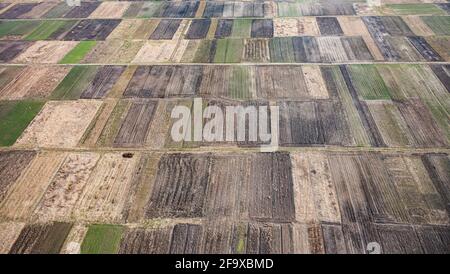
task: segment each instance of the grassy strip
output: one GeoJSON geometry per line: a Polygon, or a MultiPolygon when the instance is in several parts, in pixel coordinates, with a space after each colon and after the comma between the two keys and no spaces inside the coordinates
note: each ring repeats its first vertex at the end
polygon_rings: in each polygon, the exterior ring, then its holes
{"type": "Polygon", "coordinates": [[[422,16],[421,18],[425,24],[429,26],[435,34],[440,35],[450,35],[450,16],[422,16]]]}
{"type": "Polygon", "coordinates": [[[45,21],[36,28],[32,33],[25,37],[25,40],[35,41],[38,40],[45,40],[49,38],[51,34],[58,30],[60,28],[64,26],[67,22],[65,21],[45,21]]]}
{"type": "Polygon", "coordinates": [[[10,146],[14,144],[17,139],[41,109],[45,102],[33,101],[6,101],[4,102],[0,102],[0,146],[10,146]]]}
{"type": "Polygon", "coordinates": [[[31,32],[37,27],[40,25],[39,21],[6,21],[0,23],[0,37],[7,36],[23,36],[31,32]]]}
{"type": "Polygon", "coordinates": [[[97,42],[95,41],[81,41],[78,45],[69,52],[59,63],[62,64],[76,64],[80,62],[91,49],[95,46],[97,42]]]}
{"type": "Polygon", "coordinates": [[[386,7],[394,11],[394,13],[398,14],[399,15],[410,15],[425,14],[442,15],[447,14],[443,10],[436,6],[436,5],[428,3],[429,4],[390,4],[386,5],[386,7]]]}
{"type": "Polygon", "coordinates": [[[252,20],[250,19],[235,19],[233,22],[233,24],[231,36],[233,38],[249,38],[251,34],[251,30],[252,20]]]}
{"type": "Polygon", "coordinates": [[[81,246],[81,254],[113,254],[117,253],[119,248],[120,242],[124,229],[124,227],[117,225],[92,225],[90,226],[84,239],[81,246]]]}
{"type": "Polygon", "coordinates": [[[50,98],[53,99],[61,99],[65,100],[78,99],[85,88],[89,85],[91,81],[95,76],[98,66],[74,66],[71,70],[58,86],[53,92],[50,98]]]}
{"type": "Polygon", "coordinates": [[[217,40],[217,45],[216,52],[214,58],[214,63],[239,63],[241,60],[242,53],[244,45],[243,40],[241,39],[221,39],[217,40]]]}
{"type": "Polygon", "coordinates": [[[356,88],[359,95],[363,97],[363,99],[368,100],[391,99],[389,91],[386,85],[377,70],[375,66],[371,65],[350,65],[349,70],[351,75],[352,81],[356,88]]]}

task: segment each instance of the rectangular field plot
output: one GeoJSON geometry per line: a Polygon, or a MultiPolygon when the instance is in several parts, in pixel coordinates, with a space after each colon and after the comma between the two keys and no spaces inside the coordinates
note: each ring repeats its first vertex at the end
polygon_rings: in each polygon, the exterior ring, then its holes
{"type": "Polygon", "coordinates": [[[343,146],[351,144],[350,134],[346,119],[343,113],[342,106],[339,102],[325,101],[295,102],[282,102],[280,109],[280,141],[282,145],[294,146],[305,145],[339,145],[343,146]]]}
{"type": "Polygon", "coordinates": [[[156,109],[157,102],[150,101],[146,102],[133,102],[130,106],[126,116],[122,122],[114,141],[113,145],[117,147],[138,146],[144,144],[148,133],[148,130],[152,121],[152,118],[156,109]]]}
{"type": "Polygon", "coordinates": [[[76,45],[72,50],[65,55],[63,59],[58,62],[61,64],[75,64],[80,62],[88,52],[90,52],[97,42],[95,41],[82,41],[76,45]]]}
{"type": "Polygon", "coordinates": [[[130,6],[130,3],[126,2],[103,2],[105,3],[101,3],[99,7],[92,12],[89,16],[89,18],[121,18],[122,16],[130,6]]]}
{"type": "Polygon", "coordinates": [[[317,17],[316,20],[317,20],[317,24],[320,30],[321,35],[327,36],[326,35],[332,36],[336,36],[343,35],[343,32],[338,21],[336,17],[317,17]]]}
{"type": "Polygon", "coordinates": [[[38,3],[18,3],[20,4],[16,4],[0,14],[0,19],[12,19],[19,18],[23,15],[24,15],[33,10],[33,8],[34,8],[40,4],[38,3]]]}
{"type": "Polygon", "coordinates": [[[166,217],[190,217],[239,216],[259,220],[292,220],[294,216],[290,159],[287,154],[277,153],[273,154],[229,155],[216,156],[188,154],[170,154],[162,156],[158,166],[158,172],[153,183],[152,192],[146,207],[145,218],[166,217]],[[224,164],[231,161],[235,162],[240,168],[229,169],[224,164]],[[229,181],[231,172],[235,173],[234,179],[229,181]],[[175,167],[179,170],[175,173],[171,170],[175,167]],[[239,189],[244,190],[238,196],[239,189]],[[246,170],[250,170],[250,174],[246,174],[246,170]],[[229,193],[223,197],[223,193],[229,193]],[[196,171],[195,176],[192,170],[196,171]],[[180,180],[176,178],[185,178],[180,180]]]}
{"type": "Polygon", "coordinates": [[[100,157],[98,154],[92,153],[71,153],[66,157],[64,161],[58,169],[42,197],[35,211],[36,218],[43,220],[70,220],[73,214],[75,207],[81,196],[85,188],[89,178],[100,157]]]}
{"type": "Polygon", "coordinates": [[[63,17],[66,18],[85,18],[89,16],[94,10],[98,8],[101,3],[102,2],[92,2],[88,1],[90,2],[83,2],[80,6],[76,6],[72,8],[66,13],[65,13],[63,17]]]}
{"type": "Polygon", "coordinates": [[[58,254],[72,226],[70,223],[54,223],[46,224],[30,224],[25,226],[9,251],[10,254],[58,254]]]}
{"type": "Polygon", "coordinates": [[[76,146],[95,115],[102,102],[94,101],[67,101],[59,102],[51,101],[46,104],[40,114],[36,117],[17,142],[18,145],[22,146],[67,147],[71,147],[76,146]]]}
{"type": "Polygon", "coordinates": [[[122,235],[124,230],[124,227],[116,225],[105,225],[95,224],[90,226],[83,241],[81,245],[81,254],[112,254],[117,253],[122,235]]]}
{"type": "Polygon", "coordinates": [[[23,174],[10,189],[5,197],[4,201],[0,205],[0,215],[10,219],[24,219],[29,218],[49,185],[52,178],[60,166],[66,155],[65,153],[51,152],[44,152],[38,154],[33,160],[30,165],[23,174]]]}
{"type": "Polygon", "coordinates": [[[11,41],[9,42],[0,42],[0,63],[7,63],[14,59],[14,58],[25,50],[33,44],[31,42],[21,41],[11,41]]]}
{"type": "Polygon", "coordinates": [[[86,184],[85,188],[74,208],[74,217],[79,220],[109,222],[119,222],[123,220],[123,212],[125,203],[129,196],[131,184],[131,180],[134,174],[135,166],[139,157],[127,158],[123,157],[121,153],[108,153],[103,155],[97,164],[86,184]]]}
{"type": "Polygon", "coordinates": [[[0,98],[4,100],[11,100],[37,98],[43,98],[48,97],[68,73],[71,67],[53,67],[47,66],[45,67],[26,67],[10,82],[1,89],[0,90],[0,98]]]}
{"type": "Polygon", "coordinates": [[[117,19],[98,19],[94,20],[82,20],[69,31],[62,39],[66,41],[71,41],[94,40],[105,40],[108,35],[118,26],[121,20],[117,19]]]}
{"type": "Polygon", "coordinates": [[[10,146],[14,144],[17,139],[22,133],[29,124],[39,112],[44,104],[43,102],[23,101],[2,101],[0,104],[0,146],[10,146]]]}
{"type": "Polygon", "coordinates": [[[160,21],[158,25],[150,36],[150,39],[159,40],[168,40],[172,39],[179,28],[182,21],[181,19],[164,19],[160,21]]]}
{"type": "Polygon", "coordinates": [[[12,62],[15,63],[43,63],[48,64],[57,63],[69,52],[78,44],[74,41],[37,41],[14,59],[12,62]]]}
{"type": "Polygon", "coordinates": [[[124,93],[124,97],[156,98],[191,96],[195,94],[204,76],[206,78],[203,66],[139,66],[130,81],[124,93]]]}
{"type": "Polygon", "coordinates": [[[0,223],[0,254],[7,254],[17,238],[21,232],[21,231],[25,225],[24,223],[14,222],[4,222],[0,223]]]}
{"type": "Polygon", "coordinates": [[[6,151],[0,153],[0,203],[4,199],[6,194],[11,187],[32,161],[36,154],[36,152],[32,151],[6,151]]]}
{"type": "Polygon", "coordinates": [[[80,97],[82,99],[94,99],[103,98],[111,89],[125,69],[125,67],[119,66],[104,66],[98,70],[95,76],[92,81],[88,86],[82,93],[80,97]]]}
{"type": "Polygon", "coordinates": [[[78,21],[73,20],[67,21],[69,20],[53,20],[51,21],[42,21],[36,29],[31,33],[25,37],[25,40],[31,40],[29,41],[40,40],[58,40],[64,36],[78,21]]]}
{"type": "Polygon", "coordinates": [[[37,22],[36,21],[28,20],[25,20],[21,21],[0,21],[0,38],[4,40],[19,40],[25,36],[33,31],[39,25],[35,23],[37,22]]]}
{"type": "Polygon", "coordinates": [[[421,17],[421,18],[426,25],[430,28],[431,28],[433,32],[437,35],[450,35],[450,16],[423,16],[425,17],[421,17]]]}

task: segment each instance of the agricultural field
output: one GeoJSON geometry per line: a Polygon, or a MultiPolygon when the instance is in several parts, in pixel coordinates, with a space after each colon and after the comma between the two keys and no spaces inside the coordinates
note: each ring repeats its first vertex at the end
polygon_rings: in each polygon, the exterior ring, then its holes
{"type": "Polygon", "coordinates": [[[369,253],[368,243],[378,242],[382,253],[450,253],[450,3],[437,0],[382,0],[381,6],[373,6],[358,0],[261,1],[82,1],[80,6],[69,6],[63,1],[10,0],[0,3],[0,253],[21,254],[53,253],[70,254],[185,254],[208,253],[246,254],[305,253],[312,254],[369,253]]]}

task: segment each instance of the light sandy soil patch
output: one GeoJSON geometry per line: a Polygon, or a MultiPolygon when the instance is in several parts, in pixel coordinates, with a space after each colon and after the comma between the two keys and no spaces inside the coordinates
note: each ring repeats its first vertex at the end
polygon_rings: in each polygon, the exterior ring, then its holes
{"type": "Polygon", "coordinates": [[[189,40],[181,39],[183,40],[179,40],[179,42],[174,52],[172,59],[173,62],[181,62],[183,58],[185,52],[189,45],[189,40]]]}
{"type": "Polygon", "coordinates": [[[117,102],[116,100],[105,100],[99,111],[100,112],[98,116],[94,121],[89,130],[87,131],[86,136],[81,142],[84,146],[91,147],[89,146],[94,146],[101,135],[102,132],[117,102]]]}
{"type": "Polygon", "coordinates": [[[81,245],[88,229],[87,225],[79,224],[74,226],[73,226],[62,248],[60,253],[63,254],[79,254],[81,250],[81,245]]]}
{"type": "Polygon", "coordinates": [[[309,223],[326,222],[340,223],[341,219],[336,191],[331,178],[327,156],[323,154],[313,153],[291,153],[291,157],[293,172],[294,188],[296,208],[296,217],[297,221],[309,223]]]}
{"type": "Polygon", "coordinates": [[[152,41],[147,41],[137,54],[132,62],[133,63],[153,63],[151,62],[160,63],[169,62],[172,55],[177,45],[178,41],[172,40],[169,41],[165,40],[150,40],[152,41]]]}
{"type": "Polygon", "coordinates": [[[75,41],[38,41],[28,48],[28,49],[13,60],[13,63],[44,63],[48,64],[52,63],[56,63],[60,60],[79,43],[75,41]]]}
{"type": "Polygon", "coordinates": [[[302,69],[307,88],[309,92],[313,98],[321,99],[325,99],[329,98],[329,95],[319,66],[302,66],[302,69]]]}
{"type": "Polygon", "coordinates": [[[183,19],[180,24],[180,25],[175,33],[172,38],[172,40],[179,40],[183,37],[184,37],[186,33],[189,28],[191,21],[189,20],[183,19]]]}
{"type": "MultiPolygon", "coordinates": [[[[189,63],[194,61],[197,50],[198,49],[201,42],[201,40],[190,40],[188,43],[188,45],[184,51],[181,61],[183,63],[189,63]]],[[[180,43],[184,43],[184,42],[180,40],[180,43]]]]}
{"type": "Polygon", "coordinates": [[[367,29],[360,17],[353,17],[339,16],[341,17],[337,17],[339,23],[344,33],[344,35],[349,36],[370,36],[370,34],[367,29]]]}
{"type": "Polygon", "coordinates": [[[153,119],[149,129],[146,141],[146,146],[157,149],[163,148],[165,144],[166,137],[170,130],[169,128],[171,120],[170,115],[170,109],[167,101],[159,100],[156,111],[153,117],[153,119]]]}
{"type": "Polygon", "coordinates": [[[110,63],[109,59],[118,51],[123,43],[123,40],[114,39],[113,40],[103,41],[97,42],[96,46],[86,55],[80,63],[87,64],[93,64],[110,63]]]}
{"type": "Polygon", "coordinates": [[[362,36],[364,41],[375,60],[384,60],[382,55],[363,22],[360,17],[351,17],[341,16],[337,18],[341,27],[343,31],[345,36],[362,36]]]}
{"type": "Polygon", "coordinates": [[[274,36],[276,37],[297,36],[298,34],[298,23],[297,19],[293,18],[274,18],[273,20],[274,32],[274,36]]]}
{"type": "Polygon", "coordinates": [[[314,17],[303,17],[299,18],[275,18],[273,22],[274,26],[274,37],[298,36],[316,36],[320,35],[319,29],[316,21],[314,17]]]}
{"type": "Polygon", "coordinates": [[[140,22],[141,22],[139,27],[133,35],[133,39],[142,39],[147,40],[156,28],[158,25],[160,21],[160,19],[150,19],[148,20],[140,20],[140,22]]]}
{"type": "Polygon", "coordinates": [[[72,147],[76,146],[78,142],[94,117],[101,104],[99,101],[78,100],[76,101],[53,101],[47,102],[43,109],[33,121],[16,143],[19,146],[57,147],[72,147]]]}
{"type": "Polygon", "coordinates": [[[25,219],[31,216],[32,213],[56,172],[60,166],[66,155],[65,153],[49,152],[43,152],[38,154],[24,174],[19,178],[17,182],[10,190],[0,208],[0,215],[9,219],[25,219]]]}
{"type": "Polygon", "coordinates": [[[201,18],[203,14],[206,7],[206,2],[202,1],[200,3],[199,1],[199,6],[196,12],[195,17],[196,18],[201,18]]]}
{"type": "Polygon", "coordinates": [[[143,46],[145,41],[141,41],[125,40],[121,45],[117,51],[111,56],[109,56],[109,61],[106,62],[109,63],[119,63],[117,64],[130,63],[142,47],[143,46]]]}
{"type": "Polygon", "coordinates": [[[35,212],[38,219],[43,220],[70,220],[75,205],[86,186],[87,181],[101,155],[94,153],[72,153],[69,154],[60,168],[57,172],[45,193],[35,212]]]}
{"type": "Polygon", "coordinates": [[[123,210],[130,191],[131,181],[136,163],[139,159],[139,155],[134,155],[132,159],[123,157],[121,153],[109,153],[103,155],[96,168],[89,180],[79,202],[75,208],[75,215],[76,219],[94,221],[117,222],[123,220],[123,210]]]}
{"type": "Polygon", "coordinates": [[[130,5],[132,3],[122,2],[104,2],[100,4],[100,5],[97,9],[93,11],[89,17],[90,18],[121,18],[130,5]]]}
{"type": "Polygon", "coordinates": [[[313,17],[302,17],[297,19],[298,21],[297,27],[298,31],[298,35],[305,35],[316,36],[320,35],[320,32],[317,23],[316,19],[313,17]]]}
{"type": "Polygon", "coordinates": [[[419,36],[429,36],[434,35],[433,31],[423,22],[419,16],[404,16],[402,18],[409,27],[414,33],[415,34],[419,36]]]}
{"type": "Polygon", "coordinates": [[[376,8],[374,7],[372,7],[365,3],[354,3],[354,8],[357,15],[364,16],[369,15],[373,15],[377,14],[376,8]]]}
{"type": "Polygon", "coordinates": [[[40,98],[49,96],[56,87],[64,78],[70,70],[70,67],[27,67],[12,81],[0,91],[0,99],[13,100],[25,98],[40,98]]]}
{"type": "Polygon", "coordinates": [[[265,2],[264,5],[264,17],[271,18],[276,17],[278,13],[277,3],[272,1],[270,2],[265,2]]]}
{"type": "Polygon", "coordinates": [[[147,40],[158,24],[159,19],[148,20],[136,19],[126,19],[121,21],[121,22],[106,39],[119,39],[123,40],[134,39],[143,39],[147,40]]]}
{"type": "Polygon", "coordinates": [[[211,19],[211,23],[207,34],[206,37],[206,39],[214,39],[218,24],[218,19],[214,18],[215,19],[211,19]]]}
{"type": "Polygon", "coordinates": [[[102,42],[98,42],[94,49],[83,59],[81,63],[90,64],[100,64],[129,63],[136,55],[138,51],[143,47],[144,41],[127,40],[117,39],[112,39],[102,42]]]}
{"type": "Polygon", "coordinates": [[[3,222],[5,223],[0,223],[0,254],[7,254],[19,235],[22,229],[25,225],[24,223],[8,222],[3,222]]]}

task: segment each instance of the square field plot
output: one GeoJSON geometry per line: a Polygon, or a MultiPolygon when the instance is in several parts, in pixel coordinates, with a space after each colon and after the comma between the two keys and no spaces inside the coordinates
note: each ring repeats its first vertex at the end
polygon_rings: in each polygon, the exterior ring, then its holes
{"type": "Polygon", "coordinates": [[[18,141],[16,145],[25,146],[52,147],[71,147],[76,146],[78,142],[94,117],[102,102],[94,101],[79,101],[70,101],[56,102],[52,101],[47,103],[39,115],[37,116],[18,141]]]}

